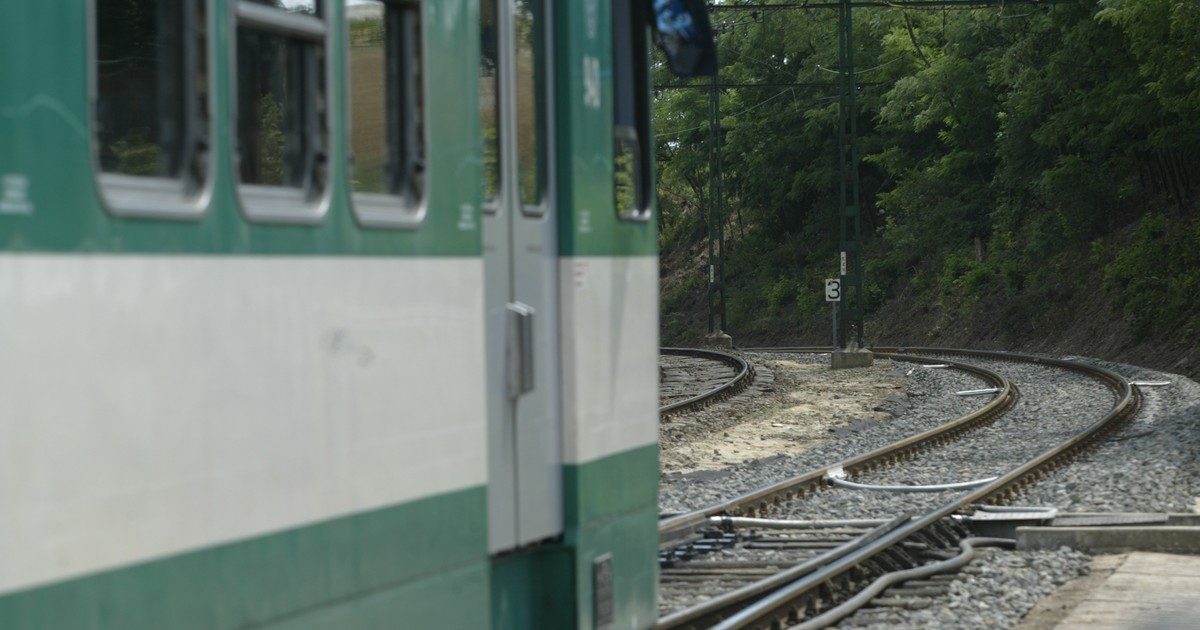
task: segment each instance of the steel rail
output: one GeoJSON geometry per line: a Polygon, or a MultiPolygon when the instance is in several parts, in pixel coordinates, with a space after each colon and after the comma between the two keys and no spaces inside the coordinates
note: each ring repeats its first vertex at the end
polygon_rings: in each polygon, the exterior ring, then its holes
{"type": "Polygon", "coordinates": [[[736,376],[728,381],[708,391],[689,398],[659,407],[660,416],[664,416],[705,405],[736,393],[749,384],[753,376],[753,369],[749,362],[735,355],[707,349],[662,347],[659,353],[677,356],[687,356],[717,361],[733,367],[739,370],[736,376]]]}
{"type": "Polygon", "coordinates": [[[966,415],[934,428],[862,454],[812,470],[698,510],[668,517],[659,521],[659,547],[671,545],[692,535],[695,530],[706,525],[709,517],[718,515],[753,516],[761,513],[771,506],[829,485],[826,477],[829,471],[839,468],[850,474],[866,471],[917,450],[945,442],[968,431],[993,421],[1013,406],[1019,395],[1016,386],[997,373],[972,365],[922,357],[921,356],[887,355],[903,361],[926,364],[949,364],[953,368],[972,374],[1000,389],[996,397],[986,405],[966,415]]]}
{"type": "MultiPolygon", "coordinates": [[[[865,589],[841,604],[799,625],[795,630],[811,630],[833,624],[860,608],[891,586],[909,580],[922,578],[957,570],[969,563],[974,558],[976,547],[995,546],[1010,548],[1015,547],[1015,539],[970,537],[959,541],[960,554],[952,558],[910,569],[885,574],[873,582],[865,589]]],[[[738,627],[740,622],[734,618],[726,620],[721,626],[738,627]]],[[[745,610],[744,614],[750,615],[753,611],[745,610]]]]}
{"type": "MultiPolygon", "coordinates": [[[[903,350],[1017,361],[1050,366],[1077,372],[1101,381],[1114,392],[1116,400],[1112,409],[1104,416],[1070,438],[1009,471],[985,486],[960,496],[933,510],[910,521],[846,555],[771,593],[770,603],[743,609],[734,620],[727,614],[720,613],[692,618],[687,627],[706,627],[728,619],[728,628],[771,627],[782,621],[794,622],[800,620],[819,601],[822,592],[829,593],[848,590],[837,587],[839,583],[854,583],[852,572],[911,537],[974,504],[996,502],[1011,499],[1019,486],[1031,482],[1078,453],[1089,444],[1135,414],[1140,404],[1139,393],[1129,380],[1107,369],[1064,360],[1013,353],[968,350],[919,348],[903,350]]],[[[823,602],[822,609],[829,609],[828,603],[823,602]]]]}
{"type": "Polygon", "coordinates": [[[877,525],[864,534],[799,564],[731,591],[723,593],[698,605],[676,611],[658,619],[655,628],[685,627],[714,618],[736,613],[745,606],[745,602],[769,595],[773,592],[829,563],[842,558],[901,526],[909,519],[908,515],[892,519],[877,525]]]}

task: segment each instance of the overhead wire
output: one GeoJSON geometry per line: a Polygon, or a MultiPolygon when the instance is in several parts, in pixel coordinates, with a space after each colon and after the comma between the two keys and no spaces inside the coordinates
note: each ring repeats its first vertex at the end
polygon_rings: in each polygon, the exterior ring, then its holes
{"type": "MultiPolygon", "coordinates": [[[[750,112],[755,109],[759,108],[792,90],[792,88],[784,88],[773,95],[769,96],[747,108],[727,115],[738,116],[750,112]]],[[[685,130],[669,131],[654,134],[655,137],[666,138],[691,131],[702,130],[702,128],[709,126],[711,122],[703,122],[703,124],[692,127],[685,128],[685,130]]]]}
{"type": "MultiPolygon", "coordinates": [[[[887,66],[898,61],[904,57],[904,55],[898,55],[897,57],[872,67],[860,70],[856,70],[853,74],[858,75],[867,73],[887,66]]],[[[835,74],[841,74],[841,70],[835,70],[823,67],[819,63],[815,67],[819,70],[835,74]]]]}
{"type": "MultiPolygon", "coordinates": [[[[798,104],[801,103],[795,93],[795,88],[786,88],[780,92],[740,111],[729,114],[727,116],[738,116],[759,107],[776,98],[788,92],[792,93],[794,102],[798,104]]],[[[665,138],[705,128],[709,126],[709,121],[696,126],[679,130],[664,132],[657,132],[654,134],[656,138],[665,138]]],[[[817,97],[804,102],[810,105],[816,105],[824,103],[836,101],[840,99],[840,95],[831,95],[833,96],[817,97]]],[[[859,91],[865,91],[870,86],[860,86],[859,91]]]]}

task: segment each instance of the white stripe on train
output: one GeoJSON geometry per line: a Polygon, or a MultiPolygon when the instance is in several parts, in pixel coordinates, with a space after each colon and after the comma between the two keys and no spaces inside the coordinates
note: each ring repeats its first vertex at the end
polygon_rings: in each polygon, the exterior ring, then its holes
{"type": "Polygon", "coordinates": [[[86,255],[1,254],[0,259],[0,518],[0,593],[486,483],[481,259],[427,258],[86,255]]]}

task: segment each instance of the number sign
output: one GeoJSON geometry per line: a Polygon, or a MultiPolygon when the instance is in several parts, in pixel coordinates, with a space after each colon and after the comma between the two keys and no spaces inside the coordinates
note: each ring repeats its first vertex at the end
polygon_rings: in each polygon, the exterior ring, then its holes
{"type": "Polygon", "coordinates": [[[825,279],[825,293],[826,301],[835,302],[841,301],[841,279],[836,278],[825,279]]]}

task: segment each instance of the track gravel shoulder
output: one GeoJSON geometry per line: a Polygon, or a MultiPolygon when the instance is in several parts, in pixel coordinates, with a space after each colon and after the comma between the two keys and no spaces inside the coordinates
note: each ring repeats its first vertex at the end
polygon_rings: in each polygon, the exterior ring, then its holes
{"type": "Polygon", "coordinates": [[[696,509],[819,466],[825,465],[890,443],[961,416],[986,404],[987,398],[954,396],[954,391],[982,387],[980,379],[953,370],[933,369],[882,359],[866,370],[830,370],[828,355],[786,353],[772,354],[748,354],[753,363],[765,365],[775,372],[774,391],[741,404],[722,403],[691,414],[676,416],[662,427],[660,442],[662,450],[660,509],[669,512],[696,509]]]}
{"type": "Polygon", "coordinates": [[[853,431],[855,427],[886,420],[890,414],[874,410],[888,399],[904,395],[902,380],[893,374],[896,370],[890,361],[884,361],[869,370],[831,370],[809,354],[808,360],[787,358],[754,360],[755,364],[770,369],[777,377],[772,391],[752,399],[736,399],[685,415],[674,416],[664,423],[662,465],[664,469],[679,473],[719,469],[785,452],[799,452],[836,436],[839,431],[853,431]]]}
{"type": "Polygon", "coordinates": [[[1166,387],[1144,387],[1142,408],[1133,420],[1105,438],[1099,445],[1084,452],[1068,466],[1054,471],[1020,494],[1015,502],[1024,504],[1053,505],[1067,511],[1200,512],[1200,384],[1186,377],[1132,366],[1087,359],[1080,359],[1112,370],[1134,380],[1170,382],[1166,387]]]}

